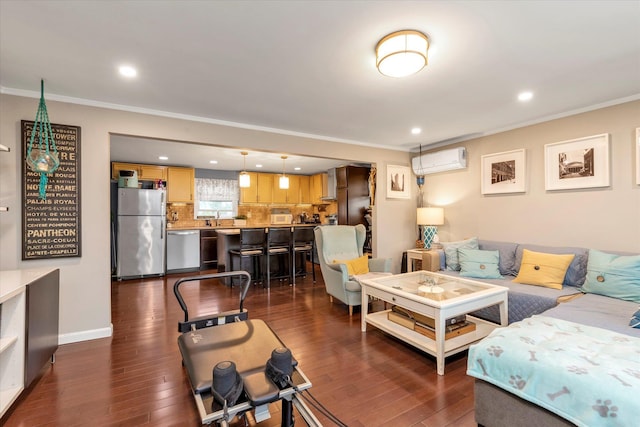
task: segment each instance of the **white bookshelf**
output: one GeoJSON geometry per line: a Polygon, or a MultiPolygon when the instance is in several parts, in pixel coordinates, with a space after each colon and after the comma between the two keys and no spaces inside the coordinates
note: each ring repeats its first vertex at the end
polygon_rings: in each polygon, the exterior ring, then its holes
{"type": "Polygon", "coordinates": [[[26,294],[24,285],[13,288],[3,286],[0,290],[0,416],[2,416],[20,394],[24,387],[25,336],[25,304],[26,294]]]}
{"type": "Polygon", "coordinates": [[[58,314],[59,269],[45,267],[41,268],[20,270],[0,270],[0,417],[3,416],[27,386],[33,381],[34,373],[42,367],[50,357],[52,359],[58,344],[58,314]],[[31,310],[27,319],[27,312],[30,304],[40,305],[44,298],[49,306],[48,310],[31,310]],[[32,330],[27,330],[27,324],[33,325],[32,330]]]}

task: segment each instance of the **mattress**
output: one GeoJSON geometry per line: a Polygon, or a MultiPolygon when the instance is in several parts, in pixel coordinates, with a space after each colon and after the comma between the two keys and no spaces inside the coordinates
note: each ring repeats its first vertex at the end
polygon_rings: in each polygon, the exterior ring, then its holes
{"type": "Polygon", "coordinates": [[[640,389],[640,361],[638,354],[640,339],[606,330],[546,316],[535,316],[505,328],[496,329],[485,339],[469,348],[467,374],[497,386],[546,409],[580,426],[605,427],[637,425],[637,396],[633,391],[640,389]]]}

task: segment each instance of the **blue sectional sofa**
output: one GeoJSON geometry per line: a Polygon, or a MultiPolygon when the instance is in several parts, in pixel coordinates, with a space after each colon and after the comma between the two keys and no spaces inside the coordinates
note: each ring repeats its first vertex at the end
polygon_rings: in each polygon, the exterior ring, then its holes
{"type": "MultiPolygon", "coordinates": [[[[630,320],[640,309],[640,255],[620,252],[608,253],[573,247],[555,247],[485,240],[472,238],[464,241],[444,243],[440,255],[441,272],[453,276],[466,274],[456,257],[470,247],[482,251],[493,251],[498,259],[498,268],[501,278],[473,278],[509,288],[509,327],[499,329],[469,349],[468,374],[475,377],[475,412],[477,424],[485,427],[596,425],[611,426],[623,425],[629,418],[629,411],[637,413],[636,397],[640,387],[640,328],[630,326],[630,320]],[[530,257],[532,252],[548,254],[574,254],[559,289],[513,282],[519,275],[525,257],[530,257]],[[615,267],[617,260],[624,260],[619,271],[615,267]],[[610,265],[595,265],[603,261],[613,260],[610,265]],[[574,361],[563,361],[562,356],[574,361]],[[536,390],[527,394],[528,389],[536,390]]],[[[494,322],[499,319],[497,307],[490,307],[471,314],[494,322]]]]}

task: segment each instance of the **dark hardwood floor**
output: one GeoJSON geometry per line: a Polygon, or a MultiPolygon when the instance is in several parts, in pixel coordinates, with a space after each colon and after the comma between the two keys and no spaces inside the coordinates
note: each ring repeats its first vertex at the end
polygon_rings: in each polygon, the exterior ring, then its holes
{"type": "MultiPolygon", "coordinates": [[[[437,376],[435,359],[394,339],[370,326],[366,333],[361,333],[359,308],[350,318],[346,306],[338,302],[330,303],[317,265],[317,282],[313,284],[310,275],[292,287],[285,282],[273,284],[270,290],[255,285],[250,289],[245,304],[251,318],[265,320],[290,349],[313,384],[310,392],[338,418],[351,427],[390,426],[474,426],[472,378],[466,376],[466,352],[447,359],[446,376],[437,376]]],[[[0,422],[4,427],[71,426],[199,426],[200,422],[177,346],[177,323],[183,315],[173,294],[173,283],[183,275],[171,275],[164,278],[112,282],[113,337],[59,346],[55,364],[44,368],[42,375],[0,422]]],[[[193,316],[238,308],[239,288],[230,288],[210,280],[183,285],[185,298],[193,316]]],[[[264,426],[280,426],[280,415],[276,404],[272,411],[272,418],[257,425],[264,426]]],[[[315,412],[325,426],[332,425],[327,418],[315,412]]],[[[299,416],[296,425],[306,425],[299,416]]],[[[249,425],[256,425],[250,414],[249,425]]],[[[374,309],[383,307],[376,301],[374,309]]],[[[232,425],[245,425],[237,420],[232,425]]]]}

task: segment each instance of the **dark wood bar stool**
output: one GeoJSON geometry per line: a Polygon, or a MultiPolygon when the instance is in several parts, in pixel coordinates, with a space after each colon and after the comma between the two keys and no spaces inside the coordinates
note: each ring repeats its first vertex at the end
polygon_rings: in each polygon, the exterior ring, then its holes
{"type": "Polygon", "coordinates": [[[265,244],[266,234],[264,228],[244,228],[240,230],[240,244],[239,248],[229,250],[232,271],[243,270],[249,272],[254,283],[263,281],[263,270],[262,265],[265,252],[265,244]]]}
{"type": "Polygon", "coordinates": [[[293,231],[292,260],[292,279],[294,285],[296,276],[307,276],[306,265],[307,254],[309,254],[309,258],[311,262],[312,275],[314,284],[316,282],[315,269],[313,263],[313,253],[315,246],[315,236],[313,227],[294,227],[293,231]],[[300,265],[299,269],[295,269],[297,265],[300,265]]]}
{"type": "Polygon", "coordinates": [[[267,236],[266,261],[267,285],[270,286],[271,280],[273,278],[282,280],[286,278],[291,281],[291,273],[290,259],[292,251],[292,227],[272,227],[268,229],[267,236]],[[272,256],[277,267],[275,274],[272,276],[272,256]]]}

